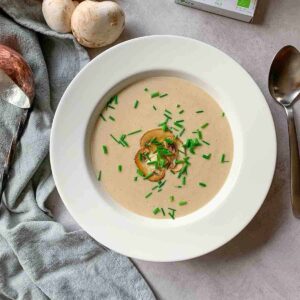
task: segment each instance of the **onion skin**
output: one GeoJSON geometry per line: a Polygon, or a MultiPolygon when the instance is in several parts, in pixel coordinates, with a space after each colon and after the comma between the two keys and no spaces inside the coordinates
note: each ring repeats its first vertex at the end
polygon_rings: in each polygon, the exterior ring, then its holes
{"type": "Polygon", "coordinates": [[[4,45],[0,44],[0,67],[23,91],[29,98],[31,100],[34,98],[35,92],[33,74],[31,69],[22,56],[14,50],[4,45]]]}

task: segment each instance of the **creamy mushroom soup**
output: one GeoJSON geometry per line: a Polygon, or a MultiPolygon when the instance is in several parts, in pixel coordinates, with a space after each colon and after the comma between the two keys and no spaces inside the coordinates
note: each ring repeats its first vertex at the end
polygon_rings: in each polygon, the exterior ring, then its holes
{"type": "Polygon", "coordinates": [[[207,93],[191,82],[175,77],[151,77],[132,84],[110,99],[97,120],[91,142],[91,154],[96,178],[112,198],[128,210],[147,217],[156,218],[175,219],[193,212],[203,206],[214,197],[223,185],[228,175],[233,157],[233,140],[230,127],[222,108],[207,93]]]}

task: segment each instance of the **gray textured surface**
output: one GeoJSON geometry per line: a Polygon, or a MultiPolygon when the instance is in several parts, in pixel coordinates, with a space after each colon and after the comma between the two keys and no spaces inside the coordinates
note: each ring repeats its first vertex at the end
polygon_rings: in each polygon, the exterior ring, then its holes
{"type": "MultiPolygon", "coordinates": [[[[203,257],[184,262],[170,263],[155,263],[135,261],[156,293],[162,299],[272,299],[299,299],[300,287],[300,221],[292,218],[289,199],[289,159],[287,129],[284,111],[272,102],[267,89],[268,70],[274,54],[284,45],[292,44],[300,49],[300,0],[261,0],[255,24],[248,24],[177,5],[171,0],[133,0],[127,1],[123,0],[118,2],[124,7],[127,17],[127,27],[120,40],[154,34],[173,34],[191,37],[212,44],[233,57],[250,73],[263,91],[271,108],[275,122],[278,140],[278,159],[275,177],[269,194],[262,208],[250,224],[235,239],[216,251],[203,257]]],[[[50,205],[55,207],[56,217],[70,229],[77,226],[65,210],[58,197],[55,193],[50,200],[50,205]]],[[[296,118],[300,138],[300,101],[296,106],[296,118]]],[[[91,51],[92,56],[100,51],[91,51]]]]}

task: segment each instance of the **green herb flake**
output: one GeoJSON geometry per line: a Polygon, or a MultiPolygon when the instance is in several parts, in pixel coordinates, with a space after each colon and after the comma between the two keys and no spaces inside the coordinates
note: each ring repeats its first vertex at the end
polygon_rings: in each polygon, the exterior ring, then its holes
{"type": "Polygon", "coordinates": [[[227,163],[230,161],[226,160],[226,158],[225,154],[222,154],[221,159],[221,163],[227,163]]]}
{"type": "Polygon", "coordinates": [[[175,219],[175,215],[176,209],[170,208],[167,209],[171,211],[167,214],[174,220],[175,219]]]}
{"type": "Polygon", "coordinates": [[[144,177],[144,176],[143,172],[139,169],[137,169],[137,174],[142,177],[144,177]]]}
{"type": "Polygon", "coordinates": [[[179,104],[178,103],[176,107],[179,108],[182,106],[179,104]]]}
{"type": "Polygon", "coordinates": [[[169,200],[170,198],[170,202],[174,202],[175,198],[173,195],[171,196],[170,196],[169,200]]]}
{"type": "Polygon", "coordinates": [[[188,204],[188,202],[186,201],[180,201],[179,204],[179,206],[184,206],[188,204]]]}
{"type": "Polygon", "coordinates": [[[207,154],[203,154],[202,157],[207,160],[211,160],[210,159],[212,155],[210,152],[209,154],[205,155],[207,154]]]}
{"type": "Polygon", "coordinates": [[[98,181],[102,181],[101,180],[102,171],[100,170],[98,174],[97,179],[98,181]]]}
{"type": "Polygon", "coordinates": [[[150,90],[146,87],[145,89],[144,87],[144,91],[147,92],[150,90]]]}
{"type": "Polygon", "coordinates": [[[164,116],[168,119],[172,119],[172,117],[165,113],[164,112],[164,116]]]}
{"type": "Polygon", "coordinates": [[[111,116],[109,116],[109,119],[113,121],[115,121],[115,118],[111,116]]]}
{"type": "Polygon", "coordinates": [[[182,110],[178,112],[180,113],[178,114],[183,114],[184,112],[184,110],[182,110]]]}
{"type": "Polygon", "coordinates": [[[139,101],[137,100],[135,100],[134,106],[135,110],[138,106],[139,105],[139,101]]]}
{"type": "Polygon", "coordinates": [[[157,109],[153,104],[153,108],[156,112],[157,109]]]}
{"type": "Polygon", "coordinates": [[[141,132],[143,130],[139,129],[141,130],[138,130],[131,132],[127,134],[128,136],[136,134],[141,132]]]}
{"type": "Polygon", "coordinates": [[[151,93],[151,98],[155,98],[160,96],[160,94],[157,90],[156,92],[151,93]]]}
{"type": "Polygon", "coordinates": [[[204,129],[209,126],[209,123],[206,123],[202,125],[201,128],[204,129]]]}
{"type": "Polygon", "coordinates": [[[181,189],[183,187],[180,185],[174,187],[181,189]]]}
{"type": "Polygon", "coordinates": [[[168,96],[168,94],[166,93],[163,94],[158,97],[162,98],[168,96]]]}
{"type": "Polygon", "coordinates": [[[209,142],[202,140],[203,143],[209,146],[211,144],[209,142]]]}
{"type": "Polygon", "coordinates": [[[182,179],[182,185],[186,185],[186,178],[185,175],[182,179]]]}
{"type": "Polygon", "coordinates": [[[165,112],[168,114],[172,114],[172,112],[166,109],[165,108],[165,112]]]}
{"type": "Polygon", "coordinates": [[[157,208],[153,209],[153,214],[156,215],[160,212],[160,208],[156,207],[157,208]]]}
{"type": "Polygon", "coordinates": [[[179,134],[180,137],[184,134],[185,130],[185,128],[183,128],[179,134]]]}
{"type": "Polygon", "coordinates": [[[118,165],[118,171],[121,172],[122,172],[122,165],[118,165]]]}
{"type": "Polygon", "coordinates": [[[104,154],[108,154],[108,149],[106,145],[104,145],[102,146],[103,152],[104,154]]]}
{"type": "Polygon", "coordinates": [[[199,186],[204,187],[208,186],[207,185],[207,184],[203,182],[199,182],[199,186]]]}
{"type": "Polygon", "coordinates": [[[205,111],[201,110],[196,111],[197,114],[203,113],[205,111]]]}
{"type": "Polygon", "coordinates": [[[152,194],[152,192],[148,193],[145,197],[146,199],[150,197],[152,194]]]}
{"type": "Polygon", "coordinates": [[[115,107],[114,107],[109,104],[108,103],[107,108],[115,109],[115,107]]]}
{"type": "Polygon", "coordinates": [[[119,145],[120,143],[111,133],[110,135],[114,141],[118,143],[119,145]]]}
{"type": "Polygon", "coordinates": [[[162,211],[163,216],[165,216],[165,212],[163,208],[161,208],[161,213],[162,211]]]}
{"type": "Polygon", "coordinates": [[[225,112],[222,112],[222,117],[225,117],[225,112]]]}
{"type": "Polygon", "coordinates": [[[134,178],[135,183],[138,179],[137,175],[135,178],[134,176],[134,178]]]}
{"type": "Polygon", "coordinates": [[[151,172],[145,176],[144,179],[145,180],[149,179],[154,173],[155,172],[151,172]]]}
{"type": "Polygon", "coordinates": [[[170,145],[174,144],[174,141],[172,139],[168,138],[167,139],[166,137],[165,142],[170,145]]]}
{"type": "Polygon", "coordinates": [[[99,116],[103,121],[106,121],[106,118],[104,117],[102,113],[100,113],[99,116]]]}

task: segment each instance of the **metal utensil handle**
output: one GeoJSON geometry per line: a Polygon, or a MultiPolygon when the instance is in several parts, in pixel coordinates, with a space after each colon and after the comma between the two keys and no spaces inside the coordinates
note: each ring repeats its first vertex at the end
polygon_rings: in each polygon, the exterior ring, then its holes
{"type": "Polygon", "coordinates": [[[0,204],[1,202],[3,193],[6,187],[9,176],[9,173],[10,169],[17,147],[18,142],[22,134],[25,127],[26,123],[29,113],[29,109],[25,109],[27,110],[24,110],[20,118],[18,126],[16,131],[12,139],[12,140],[7,157],[4,163],[4,168],[2,176],[2,180],[0,190],[0,204]]]}
{"type": "Polygon", "coordinates": [[[300,218],[300,161],[298,145],[297,136],[294,118],[294,114],[292,106],[288,106],[290,107],[286,107],[287,118],[288,122],[289,137],[290,145],[290,154],[291,176],[291,197],[293,213],[295,217],[300,218]]]}

